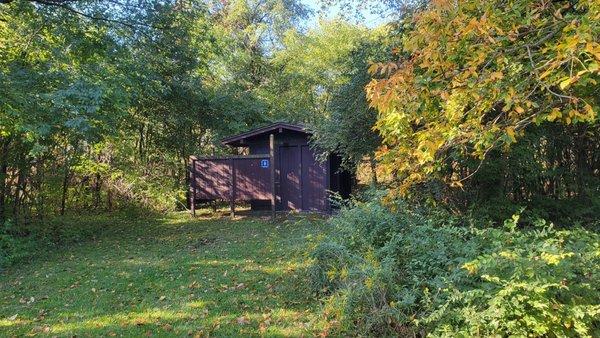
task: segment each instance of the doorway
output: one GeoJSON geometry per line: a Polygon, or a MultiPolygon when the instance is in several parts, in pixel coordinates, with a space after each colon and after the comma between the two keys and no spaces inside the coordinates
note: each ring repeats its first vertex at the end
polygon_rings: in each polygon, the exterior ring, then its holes
{"type": "Polygon", "coordinates": [[[296,145],[292,146],[279,146],[280,190],[279,188],[281,198],[280,207],[281,210],[308,211],[326,211],[327,203],[327,198],[326,191],[328,183],[326,166],[316,160],[314,152],[310,149],[308,145],[296,145]]]}

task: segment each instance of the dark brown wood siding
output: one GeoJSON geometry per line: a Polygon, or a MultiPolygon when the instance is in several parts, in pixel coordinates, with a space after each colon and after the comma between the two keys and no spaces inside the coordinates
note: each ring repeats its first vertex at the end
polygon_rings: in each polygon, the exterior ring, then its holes
{"type": "Polygon", "coordinates": [[[231,189],[231,172],[230,161],[227,159],[217,159],[205,160],[201,159],[195,161],[196,198],[204,200],[217,199],[221,199],[226,200],[230,199],[231,189]]]}
{"type": "Polygon", "coordinates": [[[269,168],[263,168],[259,165],[261,160],[268,160],[268,156],[261,158],[240,158],[206,159],[199,159],[195,160],[196,199],[205,200],[212,200],[216,199],[229,200],[233,197],[235,201],[266,200],[270,199],[271,194],[270,181],[270,172],[269,168]]]}
{"type": "Polygon", "coordinates": [[[299,146],[279,146],[279,166],[280,170],[279,189],[280,201],[279,206],[281,210],[303,210],[302,206],[301,163],[301,151],[299,146]]]}
{"type": "Polygon", "coordinates": [[[301,165],[302,169],[301,183],[302,187],[302,210],[319,211],[323,211],[327,209],[327,176],[326,163],[321,163],[316,160],[314,152],[307,146],[302,146],[302,161],[301,165]]]}
{"type": "Polygon", "coordinates": [[[260,159],[239,159],[235,161],[236,191],[235,200],[238,201],[263,200],[270,200],[271,196],[270,177],[270,172],[269,168],[262,168],[260,165],[260,159]]]}

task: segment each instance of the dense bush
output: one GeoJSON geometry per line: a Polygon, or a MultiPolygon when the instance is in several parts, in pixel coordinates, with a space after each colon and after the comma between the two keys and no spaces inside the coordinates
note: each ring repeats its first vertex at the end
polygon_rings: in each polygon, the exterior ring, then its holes
{"type": "Polygon", "coordinates": [[[575,227],[568,230],[560,230],[543,221],[525,229],[518,227],[519,216],[515,216],[499,228],[479,228],[458,223],[458,219],[442,215],[425,217],[400,204],[394,206],[400,212],[392,212],[373,199],[366,203],[358,202],[352,207],[343,209],[339,216],[331,219],[332,233],[329,238],[317,245],[312,253],[313,263],[311,271],[315,291],[327,296],[326,314],[339,322],[340,332],[360,332],[366,335],[499,336],[511,335],[556,336],[597,336],[600,331],[600,235],[596,232],[575,227]]]}
{"type": "Polygon", "coordinates": [[[2,267],[6,266],[27,256],[28,254],[34,246],[34,242],[29,238],[21,237],[15,234],[13,222],[9,221],[0,224],[0,272],[2,267]]]}

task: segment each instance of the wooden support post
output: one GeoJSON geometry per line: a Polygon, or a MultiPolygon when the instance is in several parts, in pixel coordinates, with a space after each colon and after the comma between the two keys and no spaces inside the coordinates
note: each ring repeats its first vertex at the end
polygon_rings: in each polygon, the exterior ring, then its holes
{"type": "Polygon", "coordinates": [[[230,206],[230,214],[231,218],[235,218],[235,208],[236,186],[236,178],[235,167],[235,163],[233,158],[230,159],[231,182],[230,206]]]}
{"type": "Polygon", "coordinates": [[[191,204],[190,202],[191,213],[192,217],[196,217],[196,200],[197,192],[196,171],[196,160],[195,158],[191,158],[191,181],[192,193],[190,199],[191,204]]]}
{"type": "Polygon", "coordinates": [[[271,188],[271,217],[274,222],[275,220],[276,199],[275,184],[275,159],[274,161],[275,147],[274,134],[270,134],[269,139],[269,157],[271,188]]]}
{"type": "Polygon", "coordinates": [[[302,146],[298,146],[300,157],[299,170],[299,174],[300,178],[299,181],[300,209],[301,211],[305,211],[304,200],[303,196],[304,194],[304,189],[303,184],[304,180],[303,173],[303,155],[302,146]]]}
{"type": "Polygon", "coordinates": [[[325,164],[326,166],[326,210],[328,214],[332,214],[331,201],[331,173],[333,172],[332,167],[332,160],[331,162],[332,155],[329,155],[325,164]]]}

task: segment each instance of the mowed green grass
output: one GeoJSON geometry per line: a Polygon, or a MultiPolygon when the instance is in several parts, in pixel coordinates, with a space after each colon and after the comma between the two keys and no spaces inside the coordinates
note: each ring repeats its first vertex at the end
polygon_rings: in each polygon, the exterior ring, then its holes
{"type": "Polygon", "coordinates": [[[177,213],[153,219],[117,217],[98,219],[96,226],[104,226],[105,230],[94,239],[66,246],[11,268],[0,275],[0,336],[40,335],[45,336],[312,336],[323,331],[326,326],[319,316],[320,304],[308,289],[306,248],[323,230],[322,220],[305,216],[298,220],[281,219],[274,223],[254,216],[237,220],[201,218],[192,220],[187,214],[177,213]]]}

